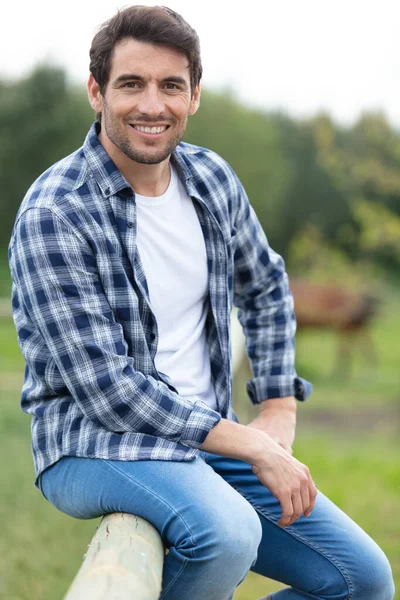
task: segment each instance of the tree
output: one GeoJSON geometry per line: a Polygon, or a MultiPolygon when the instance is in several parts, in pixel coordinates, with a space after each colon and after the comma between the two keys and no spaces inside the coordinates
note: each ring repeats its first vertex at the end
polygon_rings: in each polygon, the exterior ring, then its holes
{"type": "Polygon", "coordinates": [[[10,84],[1,83],[0,106],[0,187],[2,194],[2,219],[0,225],[0,246],[6,248],[18,207],[31,183],[47,168],[56,161],[72,151],[82,143],[84,136],[93,117],[89,106],[83,92],[78,91],[68,84],[65,72],[55,67],[41,66],[36,69],[26,78],[10,84]]]}

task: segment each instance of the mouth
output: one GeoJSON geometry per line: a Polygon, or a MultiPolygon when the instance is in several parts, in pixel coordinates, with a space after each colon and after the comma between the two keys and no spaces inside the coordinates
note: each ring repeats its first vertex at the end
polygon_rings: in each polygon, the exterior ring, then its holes
{"type": "Polygon", "coordinates": [[[147,138],[151,138],[152,139],[160,137],[169,129],[169,125],[150,126],[134,125],[130,124],[130,127],[135,130],[138,134],[147,138]]]}

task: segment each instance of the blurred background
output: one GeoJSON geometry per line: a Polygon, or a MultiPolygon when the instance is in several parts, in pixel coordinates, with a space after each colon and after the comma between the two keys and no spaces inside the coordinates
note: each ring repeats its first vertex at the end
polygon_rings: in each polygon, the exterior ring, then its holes
{"type": "MultiPolygon", "coordinates": [[[[229,161],[241,179],[273,247],[284,256],[292,284],[299,326],[297,338],[297,371],[314,383],[314,393],[305,405],[300,405],[295,455],[310,468],[318,487],[364,528],[387,552],[400,590],[400,370],[400,101],[399,4],[390,0],[377,3],[305,0],[251,1],[237,6],[225,0],[171,0],[167,5],[181,13],[201,36],[204,72],[202,101],[200,111],[190,119],[185,141],[213,149],[229,161]]],[[[80,522],[55,511],[33,486],[34,476],[30,450],[29,418],[20,410],[19,399],[24,367],[11,316],[7,247],[15,215],[28,186],[50,165],[81,145],[94,116],[86,99],[85,83],[88,73],[88,51],[96,27],[124,5],[104,0],[70,1],[67,6],[40,0],[30,4],[26,0],[14,4],[4,3],[0,9],[0,361],[1,376],[0,451],[4,461],[0,473],[0,597],[9,600],[54,600],[62,597],[79,566],[81,557],[95,530],[96,522],[80,522]]],[[[249,422],[255,413],[245,394],[245,382],[250,376],[245,358],[239,359],[233,401],[243,423],[249,422]]],[[[251,574],[238,589],[234,600],[249,600],[278,589],[279,585],[251,574]]]]}

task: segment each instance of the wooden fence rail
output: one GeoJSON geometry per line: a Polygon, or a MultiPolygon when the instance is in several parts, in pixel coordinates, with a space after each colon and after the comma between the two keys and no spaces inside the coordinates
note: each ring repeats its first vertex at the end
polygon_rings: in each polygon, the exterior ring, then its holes
{"type": "Polygon", "coordinates": [[[161,592],[161,584],[164,555],[164,548],[160,537],[156,529],[149,523],[143,519],[136,516],[124,513],[116,513],[104,516],[90,544],[82,565],[65,597],[66,600],[158,600],[161,592]]]}

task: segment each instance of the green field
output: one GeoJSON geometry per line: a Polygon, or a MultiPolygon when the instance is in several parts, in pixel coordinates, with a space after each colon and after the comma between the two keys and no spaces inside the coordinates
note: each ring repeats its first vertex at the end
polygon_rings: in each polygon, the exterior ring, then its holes
{"type": "MultiPolygon", "coordinates": [[[[299,372],[313,378],[316,390],[309,401],[300,407],[295,455],[309,466],[318,487],[362,526],[385,550],[392,565],[397,586],[400,590],[400,440],[400,380],[399,359],[400,315],[396,308],[399,298],[394,297],[375,324],[372,333],[378,360],[376,367],[366,366],[358,355],[351,378],[347,382],[332,374],[336,343],[335,337],[327,332],[303,334],[298,341],[299,372]]],[[[70,518],[60,513],[45,501],[33,485],[34,476],[30,450],[29,418],[19,409],[19,394],[23,369],[23,361],[16,343],[16,334],[11,320],[3,316],[0,320],[0,357],[1,379],[0,448],[4,464],[0,472],[1,484],[0,516],[2,525],[0,541],[0,598],[7,600],[54,600],[61,599],[80,564],[81,559],[96,527],[97,521],[84,522],[70,518]]],[[[235,600],[251,600],[279,588],[278,584],[251,574],[236,592],[235,600]]],[[[245,415],[251,414],[240,407],[245,415]]]]}

